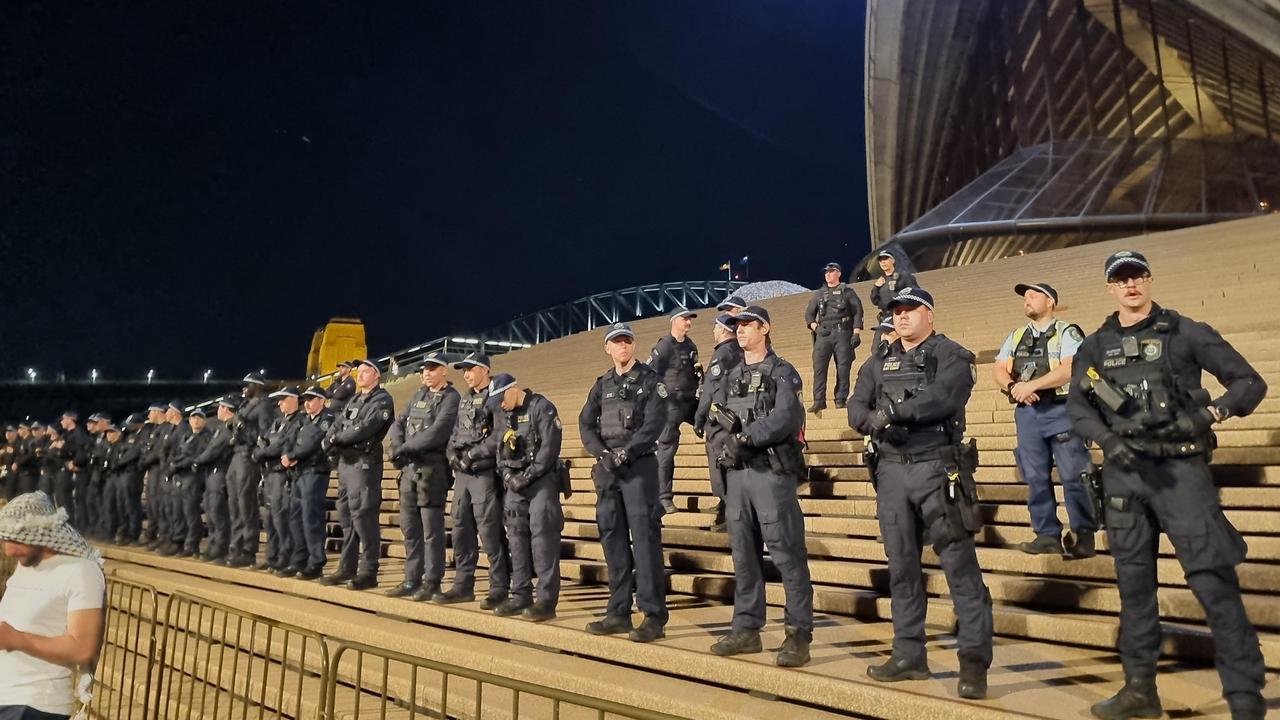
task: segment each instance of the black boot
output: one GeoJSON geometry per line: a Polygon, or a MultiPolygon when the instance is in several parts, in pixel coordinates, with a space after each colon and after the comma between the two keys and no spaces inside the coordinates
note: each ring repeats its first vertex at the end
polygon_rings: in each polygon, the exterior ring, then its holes
{"type": "Polygon", "coordinates": [[[726,532],[727,527],[725,514],[726,506],[724,500],[720,500],[716,510],[715,518],[710,528],[710,532],[721,533],[726,532]]]}
{"type": "Polygon", "coordinates": [[[481,600],[479,607],[483,610],[493,610],[503,603],[508,597],[507,593],[491,593],[481,600]]]}
{"type": "Polygon", "coordinates": [[[742,629],[735,629],[712,645],[710,649],[713,654],[720,656],[728,656],[740,654],[754,654],[762,651],[762,646],[758,630],[742,629]]]}
{"type": "Polygon", "coordinates": [[[423,583],[412,596],[413,601],[422,602],[431,601],[444,596],[440,591],[440,583],[433,581],[423,583]]]}
{"type": "Polygon", "coordinates": [[[556,618],[556,606],[551,600],[539,600],[523,610],[522,616],[526,619],[535,622],[542,622],[556,618]]]}
{"type": "Polygon", "coordinates": [[[896,682],[906,680],[922,680],[929,679],[931,675],[926,659],[922,657],[916,661],[911,661],[895,656],[891,656],[888,661],[878,666],[868,667],[867,673],[872,679],[882,682],[896,682]]]}
{"type": "Polygon", "coordinates": [[[589,633],[595,635],[608,635],[624,633],[630,633],[633,628],[630,615],[623,616],[606,615],[602,620],[589,623],[585,628],[589,633]]]}
{"type": "Polygon", "coordinates": [[[527,609],[532,607],[533,603],[531,599],[527,597],[517,596],[510,596],[493,609],[494,614],[500,616],[511,616],[520,614],[527,609]]]}
{"type": "Polygon", "coordinates": [[[355,577],[354,573],[339,570],[339,571],[321,578],[318,583],[323,586],[334,586],[344,584],[351,580],[355,577]]]}
{"type": "Polygon", "coordinates": [[[438,604],[456,604],[474,601],[474,592],[466,589],[455,586],[446,592],[433,595],[432,600],[438,604]]]}
{"type": "Polygon", "coordinates": [[[1111,698],[1093,705],[1090,710],[1094,716],[1106,720],[1127,720],[1131,718],[1160,718],[1164,713],[1157,693],[1154,677],[1126,677],[1125,686],[1111,698]]]}
{"type": "Polygon", "coordinates": [[[1061,555],[1065,552],[1060,537],[1053,535],[1037,535],[1033,541],[1021,543],[1017,546],[1021,551],[1028,554],[1052,554],[1061,555]]]}
{"type": "Polygon", "coordinates": [[[1064,544],[1065,550],[1064,555],[1064,559],[1070,560],[1091,558],[1096,555],[1095,540],[1095,536],[1093,532],[1080,532],[1069,535],[1070,541],[1064,544]]]}
{"type": "Polygon", "coordinates": [[[411,596],[420,589],[420,583],[409,581],[405,581],[387,592],[386,597],[398,598],[411,596]]]}
{"type": "Polygon", "coordinates": [[[810,645],[812,638],[812,632],[789,626],[785,630],[785,638],[776,659],[776,665],[780,667],[802,667],[810,661],[810,645]]]}
{"type": "Polygon", "coordinates": [[[646,617],[639,627],[629,632],[629,639],[634,642],[647,643],[652,642],[665,636],[664,622],[654,617],[646,617]]]}
{"type": "Polygon", "coordinates": [[[960,661],[960,667],[957,691],[960,697],[968,699],[982,699],[986,697],[988,685],[987,680],[987,668],[985,664],[974,660],[968,660],[962,657],[960,661]]]}
{"type": "Polygon", "coordinates": [[[817,414],[826,408],[826,404],[825,401],[814,401],[812,405],[808,408],[808,412],[812,414],[817,414]]]}
{"type": "Polygon", "coordinates": [[[1227,702],[1230,709],[1232,720],[1263,720],[1266,714],[1266,703],[1259,693],[1232,693],[1226,697],[1227,702]]]}

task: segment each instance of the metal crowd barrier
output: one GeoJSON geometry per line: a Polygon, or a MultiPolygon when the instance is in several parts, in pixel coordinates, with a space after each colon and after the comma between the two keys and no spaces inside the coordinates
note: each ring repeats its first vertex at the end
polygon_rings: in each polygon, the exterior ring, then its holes
{"type": "Polygon", "coordinates": [[[152,586],[108,576],[103,651],[97,665],[93,695],[89,708],[91,717],[118,720],[147,720],[154,668],[158,607],[156,590],[152,586]]]}
{"type": "Polygon", "coordinates": [[[214,717],[219,718],[303,718],[320,716],[328,684],[329,653],[323,637],[317,633],[185,593],[173,593],[168,599],[161,646],[157,658],[156,688],[152,716],[156,720],[214,717]]]}
{"type": "Polygon", "coordinates": [[[677,716],[633,707],[610,701],[500,676],[453,664],[420,658],[355,642],[343,641],[334,650],[330,666],[326,716],[328,720],[396,717],[408,720],[461,717],[484,718],[508,708],[510,718],[541,717],[559,720],[562,711],[583,718],[582,710],[594,711],[596,719],[619,718],[630,720],[682,720],[677,716]]]}

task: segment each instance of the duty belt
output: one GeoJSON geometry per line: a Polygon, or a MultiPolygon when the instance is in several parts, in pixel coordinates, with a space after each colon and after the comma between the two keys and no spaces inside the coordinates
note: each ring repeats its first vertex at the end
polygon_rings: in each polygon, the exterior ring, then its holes
{"type": "Polygon", "coordinates": [[[880,462],[888,461],[906,464],[918,463],[942,460],[955,460],[955,449],[950,446],[943,446],[912,453],[903,453],[879,446],[880,462]]]}

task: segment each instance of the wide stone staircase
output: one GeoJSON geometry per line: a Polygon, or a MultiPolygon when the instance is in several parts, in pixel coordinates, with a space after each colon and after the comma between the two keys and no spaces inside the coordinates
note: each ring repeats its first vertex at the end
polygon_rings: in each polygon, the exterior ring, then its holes
{"type": "MultiPolygon", "coordinates": [[[[988,717],[995,713],[1030,717],[1075,718],[1119,687],[1123,676],[1115,654],[1120,600],[1104,536],[1097,558],[1077,561],[1022,554],[1015,545],[1033,536],[1013,455],[1013,408],[990,379],[994,353],[1008,332],[1025,321],[1011,287],[1018,282],[1049,282],[1061,292],[1059,315],[1091,332],[1113,308],[1102,278],[1103,259],[1118,248],[1140,249],[1152,261],[1156,301],[1215,327],[1253,363],[1272,387],[1280,386],[1280,326],[1267,302],[1280,280],[1280,218],[1267,217],[921,273],[920,281],[937,299],[937,329],[977,353],[979,381],[968,407],[968,434],[977,438],[983,462],[977,474],[985,521],[977,553],[995,604],[996,647],[989,700],[974,703],[955,697],[954,617],[936,556],[925,551],[931,681],[884,686],[868,680],[864,670],[889,654],[888,569],[877,536],[874,493],[861,458],[862,440],[838,410],[807,417],[809,480],[800,486],[818,617],[811,665],[798,671],[775,668],[772,653],[729,659],[711,656],[706,649],[730,624],[733,581],[727,535],[709,532],[714,512],[703,446],[686,425],[677,459],[676,514],[663,518],[672,616],[666,639],[650,646],[590,636],[581,628],[604,609],[606,571],[594,519],[594,495],[575,419],[593,379],[609,367],[600,331],[569,337],[495,358],[495,371],[507,371],[557,404],[566,426],[563,456],[571,460],[575,493],[566,503],[561,569],[567,584],[556,621],[539,625],[483,612],[474,604],[444,607],[382,597],[403,572],[394,468],[386,467],[382,509],[384,557],[380,590],[363,593],[119,548],[105,549],[116,577],[156,587],[162,607],[174,593],[204,598],[314,632],[328,644],[348,639],[426,659],[430,657],[682,718],[752,717],[781,712],[784,717],[988,717]]],[[[1280,663],[1280,402],[1273,392],[1254,415],[1221,424],[1213,468],[1226,512],[1249,543],[1248,560],[1238,569],[1246,607],[1258,630],[1272,680],[1280,663]]],[[[1165,627],[1161,690],[1171,717],[1225,717],[1203,616],[1166,539],[1161,538],[1159,563],[1160,609],[1165,627]]],[[[804,295],[769,300],[775,349],[810,383],[810,337],[803,325],[804,295]]],[[[782,588],[770,582],[766,652],[780,645],[782,588]]],[[[635,323],[641,358],[668,327],[665,318],[635,323]]],[[[228,653],[271,656],[243,642],[215,643],[196,625],[190,634],[228,653]]],[[[694,339],[709,358],[712,309],[695,320],[694,339]]],[[[388,384],[400,404],[412,393],[419,380],[414,374],[388,384]]],[[[240,698],[226,672],[203,685],[240,698]]],[[[514,717],[552,717],[551,706],[522,705],[514,717]]],[[[314,717],[320,705],[292,705],[280,715],[314,717]]],[[[365,669],[352,668],[342,679],[348,691],[360,687],[365,669]]],[[[499,710],[457,710],[450,704],[449,717],[489,717],[499,710]]],[[[1280,687],[1266,692],[1271,708],[1280,708],[1280,687]]],[[[112,690],[140,698],[124,678],[112,690]]],[[[138,652],[123,640],[108,652],[138,652]]],[[[141,611],[123,606],[113,611],[129,618],[141,611]]],[[[859,350],[854,372],[867,355],[869,342],[859,350]]],[[[855,286],[866,304],[870,284],[855,286]]],[[[1206,387],[1216,394],[1221,387],[1206,375],[1206,387]]]]}

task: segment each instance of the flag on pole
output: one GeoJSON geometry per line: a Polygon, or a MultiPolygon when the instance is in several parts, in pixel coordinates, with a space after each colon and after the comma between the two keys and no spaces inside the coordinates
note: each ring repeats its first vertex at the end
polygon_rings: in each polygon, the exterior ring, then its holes
{"type": "Polygon", "coordinates": [[[730,270],[730,262],[726,262],[720,266],[718,270],[730,270]]]}

